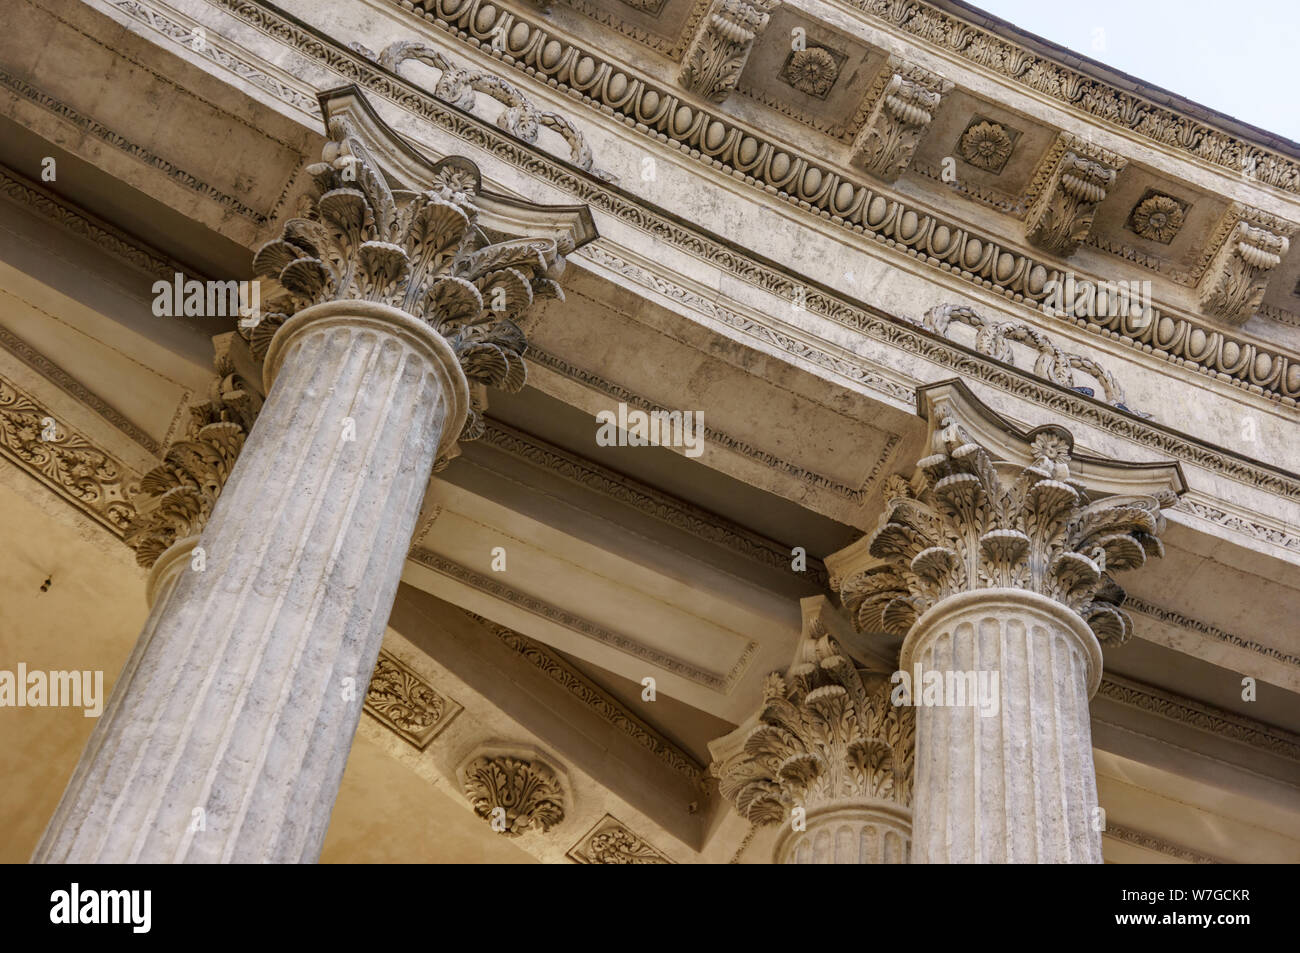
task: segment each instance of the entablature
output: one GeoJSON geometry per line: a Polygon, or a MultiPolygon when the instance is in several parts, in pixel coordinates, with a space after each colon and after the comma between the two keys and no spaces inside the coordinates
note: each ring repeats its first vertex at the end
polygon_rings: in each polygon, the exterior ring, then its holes
{"type": "Polygon", "coordinates": [[[1154,88],[1146,99],[1103,67],[1023,45],[1024,37],[1007,39],[960,5],[793,1],[760,12],[767,24],[729,61],[736,44],[713,44],[713,55],[735,69],[737,94],[701,97],[676,79],[677,59],[700,52],[687,37],[700,35],[719,13],[756,5],[706,0],[633,5],[556,4],[545,17],[525,3],[518,13],[496,5],[423,0],[413,8],[458,37],[518,66],[767,182],[771,178],[760,147],[757,172],[729,155],[723,132],[719,151],[708,147],[710,120],[694,129],[692,113],[710,113],[715,122],[737,121],[794,150],[786,159],[798,188],[770,182],[799,199],[811,200],[799,159],[812,128],[818,137],[809,166],[818,183],[861,177],[963,209],[961,215],[986,221],[995,241],[1031,245],[1051,263],[1073,260],[1106,278],[1150,282],[1160,297],[1219,326],[1256,325],[1265,336],[1288,341],[1300,310],[1300,253],[1289,246],[1300,220],[1300,168],[1294,145],[1189,103],[1165,106],[1174,97],[1154,88]]]}

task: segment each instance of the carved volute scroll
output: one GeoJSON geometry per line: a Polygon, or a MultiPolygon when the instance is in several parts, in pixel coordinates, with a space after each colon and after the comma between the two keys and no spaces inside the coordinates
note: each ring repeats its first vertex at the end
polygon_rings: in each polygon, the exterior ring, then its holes
{"type": "Polygon", "coordinates": [[[564,296],[559,283],[567,254],[597,236],[586,206],[540,206],[485,191],[478,168],[466,158],[452,156],[433,163],[413,150],[378,115],[354,86],[320,94],[329,134],[320,162],[307,167],[314,184],[296,216],[285,223],[281,236],[262,245],[254,259],[254,270],[262,279],[263,319],[246,334],[255,357],[262,359],[277,328],[295,313],[311,305],[334,300],[374,301],[398,308],[435,328],[450,343],[471,385],[474,402],[460,439],[475,439],[482,431],[483,387],[517,390],[524,385],[526,339],[517,321],[538,298],[564,296]]]}
{"type": "Polygon", "coordinates": [[[894,69],[852,144],[851,151],[855,163],[882,180],[892,182],[907,169],[922,137],[928,129],[944,95],[954,87],[951,82],[917,65],[891,58],[886,68],[894,69]]]}
{"type": "Polygon", "coordinates": [[[1049,179],[1026,216],[1026,237],[1036,246],[1062,256],[1070,256],[1090,232],[1096,211],[1115,182],[1117,175],[1128,164],[1125,158],[1064,132],[1056,147],[1049,155],[1054,163],[1049,179]]]}
{"type": "MultiPolygon", "coordinates": [[[[467,160],[452,156],[435,164],[433,185],[421,191],[392,190],[345,118],[330,120],[331,139],[324,148],[323,161],[308,168],[316,184],[297,216],[285,223],[283,236],[264,244],[255,255],[254,268],[263,281],[268,313],[249,334],[250,345],[260,359],[278,327],[296,312],[321,302],[350,299],[386,303],[424,320],[449,340],[469,381],[516,392],[524,386],[526,338],[516,321],[537,297],[564,297],[558,283],[571,243],[554,237],[494,239],[479,225],[475,198],[482,188],[478,169],[467,160]]],[[[482,422],[475,408],[462,435],[469,440],[481,433],[482,422]]]]}
{"type": "Polygon", "coordinates": [[[1290,248],[1290,241],[1297,229],[1297,225],[1234,202],[1228,213],[1233,224],[1227,238],[1212,260],[1198,288],[1201,303],[1206,313],[1233,325],[1242,324],[1256,313],[1263,299],[1270,279],[1290,248]]]}

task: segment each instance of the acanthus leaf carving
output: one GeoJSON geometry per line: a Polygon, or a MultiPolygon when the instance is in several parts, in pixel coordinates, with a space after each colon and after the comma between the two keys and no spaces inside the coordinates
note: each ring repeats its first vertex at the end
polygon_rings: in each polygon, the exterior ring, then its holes
{"type": "MultiPolygon", "coordinates": [[[[574,242],[568,237],[498,237],[479,226],[476,200],[482,186],[477,166],[454,155],[435,163],[431,187],[418,191],[392,188],[345,116],[332,116],[321,162],[307,167],[315,188],[301,202],[300,215],[285,222],[281,237],[263,244],[254,257],[254,272],[262,278],[264,314],[254,329],[244,331],[256,358],[262,359],[276,330],[294,313],[325,301],[353,299],[386,303],[426,322],[449,342],[469,382],[516,392],[524,387],[526,338],[517,321],[538,297],[564,298],[558,281],[574,242]]],[[[476,394],[461,439],[471,439],[481,433],[482,394],[476,394]]]]}
{"type": "Polygon", "coordinates": [[[909,165],[920,139],[930,124],[942,98],[954,86],[951,82],[921,67],[891,58],[884,68],[893,71],[853,142],[851,152],[854,162],[884,181],[893,182],[909,165]]]}
{"type": "MultiPolygon", "coordinates": [[[[787,153],[780,144],[750,136],[724,116],[698,109],[654,83],[633,76],[622,82],[616,63],[510,11],[495,9],[494,20],[480,28],[475,23],[487,0],[420,0],[420,8],[437,12],[436,27],[454,35],[489,36],[505,17],[520,36],[506,41],[513,68],[542,79],[568,95],[589,98],[592,109],[608,110],[629,124],[644,126],[643,136],[673,139],[700,151],[700,160],[753,177],[753,188],[774,189],[789,203],[809,203],[814,214],[826,213],[846,227],[939,260],[939,267],[1037,308],[1063,273],[1044,261],[1004,247],[1000,243],[842,175],[804,155],[787,153]],[[845,182],[854,184],[853,198],[845,204],[837,199],[845,182]],[[816,189],[805,188],[810,168],[818,170],[816,189]],[[548,53],[554,39],[562,55],[553,61],[548,53]],[[915,210],[920,226],[903,228],[915,210]],[[723,131],[721,142],[709,137],[714,128],[723,131]]],[[[1175,364],[1293,407],[1300,394],[1300,366],[1286,350],[1214,330],[1175,309],[1154,305],[1139,318],[1126,314],[1070,318],[1130,347],[1162,356],[1175,364]]],[[[328,65],[334,52],[321,48],[317,37],[278,15],[243,0],[220,0],[236,17],[255,28],[273,30],[311,60],[328,65]]],[[[540,165],[549,180],[612,210],[625,220],[640,222],[647,213],[622,197],[574,180],[558,165],[540,165]]],[[[492,140],[492,152],[520,168],[538,169],[536,153],[507,140],[492,140]]],[[[963,54],[985,56],[975,28],[959,23],[944,41],[963,54]]],[[[394,96],[401,90],[391,77],[358,68],[358,82],[381,96],[394,96]]],[[[422,100],[416,111],[425,119],[461,135],[463,121],[422,100]]],[[[1092,84],[1073,73],[1059,84],[1068,101],[1082,103],[1092,84]]],[[[716,242],[704,242],[713,258],[739,274],[734,249],[716,242]]],[[[854,309],[844,303],[827,300],[826,310],[835,321],[854,309]]],[[[1286,188],[1300,192],[1300,166],[1290,165],[1286,188]]],[[[1216,132],[1196,142],[1222,144],[1231,140],[1216,132]]],[[[1235,151],[1225,162],[1240,171],[1243,156],[1235,151]]],[[[665,235],[683,232],[677,223],[660,223],[665,235]]],[[[1097,287],[1101,279],[1080,278],[1076,284],[1097,287]]],[[[822,307],[820,294],[809,294],[810,307],[822,307]]],[[[906,29],[923,18],[905,19],[906,29]]],[[[1034,66],[1024,76],[1042,75],[1034,66]]],[[[568,0],[587,9],[586,0],[568,0]]]]}
{"type": "Polygon", "coordinates": [[[1227,214],[1236,219],[1226,240],[1217,252],[1202,277],[1199,289],[1200,303],[1207,313],[1235,325],[1243,323],[1259,309],[1273,271],[1288,252],[1290,240],[1298,226],[1235,202],[1227,214]]]}
{"type": "Polygon", "coordinates": [[[1064,257],[1071,255],[1088,235],[1098,208],[1128,160],[1093,147],[1072,136],[1064,135],[1064,147],[1046,184],[1027,213],[1027,239],[1037,246],[1064,257]]]}
{"type": "Polygon", "coordinates": [[[1120,608],[1125,595],[1110,574],[1142,566],[1150,558],[1164,555],[1160,537],[1165,524],[1161,509],[1174,503],[1172,491],[1155,496],[1119,494],[1094,499],[1083,482],[1070,473],[1074,438],[1060,426],[1043,426],[1029,433],[1031,462],[1024,466],[996,460],[956,420],[948,407],[941,407],[931,441],[931,453],[919,461],[912,481],[894,481],[877,530],[868,538],[867,551],[876,563],[843,579],[839,590],[860,631],[905,635],[922,613],[952,595],[987,588],[1020,588],[1047,596],[1079,614],[1104,645],[1119,645],[1131,637],[1131,621],[1120,608]]]}
{"type": "Polygon", "coordinates": [[[387,650],[381,650],[375,669],[368,684],[364,707],[367,712],[419,749],[423,749],[463,710],[459,704],[438,692],[417,673],[387,650]]]}
{"type": "Polygon", "coordinates": [[[0,377],[0,453],[23,467],[120,535],[128,532],[137,518],[133,500],[136,491],[130,471],[106,452],[96,447],[84,436],[75,432],[14,383],[0,377]]]}
{"type": "Polygon", "coordinates": [[[879,800],[910,804],[915,714],[910,707],[892,705],[889,676],[860,670],[835,639],[816,623],[811,633],[800,642],[799,657],[784,675],[773,673],[765,680],[762,707],[739,752],[709,767],[719,781],[720,794],[733,801],[741,815],[756,825],[782,823],[796,806],[808,812],[847,801],[879,800]]]}
{"type": "Polygon", "coordinates": [[[229,352],[233,335],[227,334],[214,338],[216,377],[210,382],[208,400],[191,406],[191,419],[187,434],[168,446],[161,464],[142,476],[140,487],[142,498],[124,539],[136,552],[138,564],[149,569],[174,542],[201,534],[263,403],[260,391],[239,375],[229,352]]]}
{"type": "Polygon", "coordinates": [[[672,864],[671,860],[661,853],[649,843],[611,815],[607,815],[577,844],[566,854],[570,859],[583,864],[650,865],[672,864]]]}
{"type": "Polygon", "coordinates": [[[683,87],[714,102],[723,102],[735,88],[756,39],[768,23],[771,11],[777,6],[777,0],[714,0],[687,49],[678,79],[683,87]]]}

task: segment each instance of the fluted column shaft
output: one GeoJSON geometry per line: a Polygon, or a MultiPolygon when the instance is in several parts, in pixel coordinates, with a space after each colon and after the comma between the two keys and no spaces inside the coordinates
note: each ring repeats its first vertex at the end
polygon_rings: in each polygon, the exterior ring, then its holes
{"type": "Polygon", "coordinates": [[[343,300],[307,308],[280,327],[265,360],[269,396],[199,540],[205,554],[202,572],[172,552],[159,559],[151,614],[33,859],[53,862],[311,862],[319,854],[427,483],[438,454],[457,437],[468,403],[467,383],[448,344],[425,324],[387,305],[343,300]]]}
{"type": "Polygon", "coordinates": [[[898,803],[876,799],[864,799],[859,801],[847,801],[809,810],[804,831],[794,831],[788,823],[774,850],[775,862],[782,864],[882,864],[907,863],[910,850],[911,812],[898,803]]]}
{"type": "MultiPolygon", "coordinates": [[[[985,589],[958,594],[939,602],[917,620],[904,643],[900,663],[902,671],[969,672],[998,673],[997,713],[984,715],[977,705],[945,707],[921,704],[917,709],[912,863],[1101,863],[1100,832],[1094,821],[1097,799],[1088,703],[1101,678],[1101,655],[1097,639],[1078,614],[1039,594],[1016,589],[985,589]]],[[[914,699],[920,700],[920,686],[912,685],[914,699]]]]}

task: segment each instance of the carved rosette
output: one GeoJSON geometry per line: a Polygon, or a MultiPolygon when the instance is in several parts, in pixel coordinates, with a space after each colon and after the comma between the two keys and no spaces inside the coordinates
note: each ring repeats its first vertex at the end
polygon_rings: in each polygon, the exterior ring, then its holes
{"type": "Polygon", "coordinates": [[[199,535],[207,521],[251,429],[262,402],[259,392],[237,373],[229,351],[229,334],[215,339],[217,353],[213,363],[218,375],[211,383],[207,401],[193,405],[187,435],[168,446],[162,463],[145,474],[140,483],[141,499],[137,501],[137,512],[124,538],[136,552],[138,565],[150,569],[167,549],[177,541],[199,535]]]}
{"type": "Polygon", "coordinates": [[[1096,211],[1128,160],[1068,136],[1064,142],[1068,147],[1062,152],[1050,177],[1027,214],[1027,239],[1038,247],[1061,256],[1070,256],[1087,236],[1092,226],[1096,211]]]}
{"type": "Polygon", "coordinates": [[[481,756],[471,761],[463,770],[463,788],[476,813],[490,823],[497,817],[503,817],[504,825],[499,831],[508,836],[518,836],[530,830],[545,832],[562,822],[565,816],[564,795],[558,778],[548,766],[536,759],[525,759],[508,756],[481,756]]]}
{"type": "Polygon", "coordinates": [[[823,47],[811,46],[804,49],[793,51],[779,75],[792,87],[810,96],[821,99],[825,98],[833,86],[840,72],[840,64],[831,51],[823,47]]]}
{"type": "Polygon", "coordinates": [[[870,173],[886,181],[893,181],[908,167],[922,135],[930,124],[943,96],[952,88],[953,83],[916,65],[900,64],[889,80],[853,142],[851,152],[854,161],[870,173]]]}
{"type": "Polygon", "coordinates": [[[820,810],[863,801],[886,801],[905,806],[910,803],[914,723],[912,709],[891,705],[889,677],[860,671],[830,634],[803,640],[799,659],[783,676],[774,673],[765,680],[762,710],[738,754],[710,766],[723,796],[733,801],[741,815],[756,825],[786,823],[793,808],[801,807],[810,815],[820,810]]]}
{"type": "Polygon", "coordinates": [[[1011,155],[1014,147],[1013,138],[1003,125],[985,119],[966,128],[958,143],[958,152],[964,160],[980,169],[996,174],[1000,173],[1011,155]]]}
{"type": "Polygon", "coordinates": [[[1030,432],[1032,463],[1023,467],[996,461],[942,408],[932,439],[932,454],[920,460],[911,482],[895,476],[886,480],[886,509],[867,547],[876,564],[846,577],[839,590],[860,631],[905,635],[923,612],[952,595],[988,588],[1011,588],[1039,592],[1079,614],[1104,646],[1122,644],[1131,636],[1131,620],[1120,608],[1125,595],[1110,575],[1116,571],[1136,568],[1164,552],[1159,537],[1165,525],[1160,507],[1173,505],[1172,491],[1157,497],[1119,494],[1093,500],[1083,483],[1069,473],[1074,440],[1067,430],[1052,425],[1030,432]]]}
{"type": "MultiPolygon", "coordinates": [[[[466,159],[451,156],[435,164],[432,187],[419,191],[392,189],[345,117],[335,116],[329,119],[330,139],[323,149],[323,161],[307,168],[315,184],[296,217],[285,223],[282,236],[263,245],[254,256],[254,270],[263,280],[264,318],[246,334],[255,357],[262,359],[277,329],[293,314],[322,302],[349,300],[376,302],[396,307],[429,324],[449,342],[469,382],[516,391],[524,387],[526,338],[516,321],[540,297],[564,298],[558,282],[573,241],[554,237],[500,238],[479,226],[475,200],[482,186],[477,168],[466,159]]],[[[482,433],[481,386],[460,438],[473,439],[482,433]]]]}
{"type": "Polygon", "coordinates": [[[735,88],[757,37],[768,24],[770,11],[777,5],[777,0],[715,0],[688,47],[678,79],[684,88],[716,102],[722,102],[735,88]]]}
{"type": "Polygon", "coordinates": [[[1241,324],[1256,313],[1264,296],[1271,274],[1289,250],[1289,240],[1296,230],[1296,226],[1257,210],[1238,205],[1229,211],[1237,220],[1228,237],[1216,254],[1203,277],[1199,291],[1201,304],[1207,313],[1233,324],[1241,324]]]}
{"type": "Polygon", "coordinates": [[[1186,210],[1185,203],[1168,195],[1152,192],[1142,198],[1130,213],[1128,226],[1141,237],[1162,244],[1170,244],[1178,234],[1185,222],[1186,210]]]}

